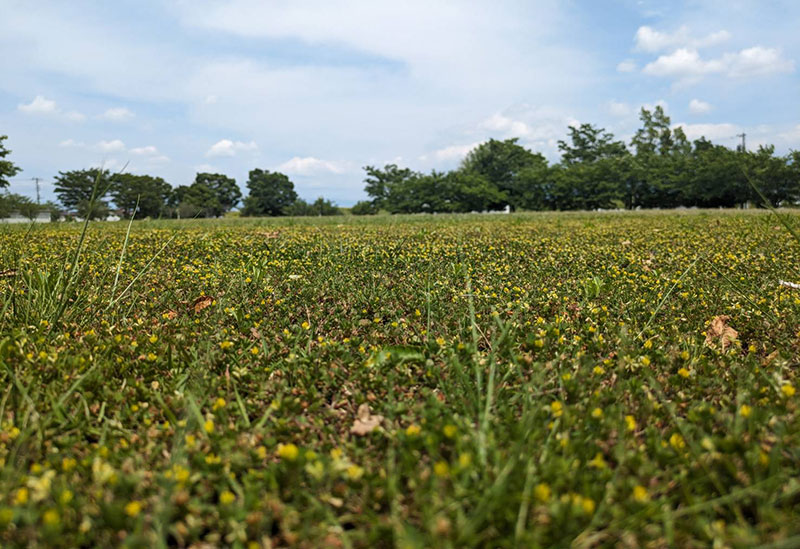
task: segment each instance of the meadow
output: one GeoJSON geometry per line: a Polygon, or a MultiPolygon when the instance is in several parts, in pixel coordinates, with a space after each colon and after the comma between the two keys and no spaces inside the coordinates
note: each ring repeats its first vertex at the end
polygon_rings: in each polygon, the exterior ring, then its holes
{"type": "Polygon", "coordinates": [[[0,229],[0,545],[7,547],[514,547],[796,547],[800,542],[800,435],[798,380],[800,292],[779,282],[800,282],[800,245],[769,211],[678,212],[421,216],[361,218],[159,221],[77,224],[0,229]]]}

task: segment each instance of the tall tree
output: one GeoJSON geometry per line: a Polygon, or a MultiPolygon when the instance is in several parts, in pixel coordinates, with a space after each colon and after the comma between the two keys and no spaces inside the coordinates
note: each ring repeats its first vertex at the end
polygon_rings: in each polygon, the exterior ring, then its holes
{"type": "Polygon", "coordinates": [[[539,165],[545,160],[542,156],[531,151],[518,144],[518,139],[514,138],[501,141],[492,139],[480,145],[468,153],[460,167],[461,171],[480,175],[504,194],[505,198],[488,206],[491,210],[509,205],[513,208],[520,207],[519,193],[515,187],[516,179],[521,170],[539,165]]]}
{"type": "Polygon", "coordinates": [[[92,169],[61,172],[55,178],[55,193],[61,203],[65,208],[74,212],[81,217],[93,219],[104,218],[108,215],[108,204],[102,199],[109,188],[109,171],[94,168],[92,169]],[[90,204],[94,194],[94,206],[90,209],[90,204]]]}
{"type": "Polygon", "coordinates": [[[147,175],[117,174],[112,177],[111,195],[117,207],[123,211],[123,215],[128,219],[135,213],[140,217],[160,217],[165,209],[167,201],[171,193],[171,186],[161,178],[147,175]],[[138,212],[134,212],[138,200],[138,212]]]}
{"type": "Polygon", "coordinates": [[[373,206],[376,211],[382,208],[386,208],[393,190],[400,186],[418,174],[406,168],[400,168],[394,164],[386,164],[383,169],[379,169],[372,166],[366,166],[363,168],[368,176],[365,179],[365,191],[371,198],[373,206]]]}
{"type": "Polygon", "coordinates": [[[222,174],[202,173],[198,173],[193,184],[200,184],[204,185],[212,191],[216,197],[216,201],[221,209],[217,216],[229,211],[238,204],[241,198],[241,192],[234,179],[222,174]]]}
{"type": "Polygon", "coordinates": [[[0,135],[0,188],[8,187],[9,183],[8,178],[12,177],[23,170],[16,166],[10,161],[4,159],[12,152],[4,147],[3,141],[7,139],[7,135],[0,135]]]}
{"type": "Polygon", "coordinates": [[[264,215],[273,216],[284,215],[284,210],[297,200],[297,194],[294,189],[294,185],[285,174],[259,169],[249,171],[249,177],[246,185],[249,190],[249,194],[244,201],[243,215],[252,216],[264,215]]]}

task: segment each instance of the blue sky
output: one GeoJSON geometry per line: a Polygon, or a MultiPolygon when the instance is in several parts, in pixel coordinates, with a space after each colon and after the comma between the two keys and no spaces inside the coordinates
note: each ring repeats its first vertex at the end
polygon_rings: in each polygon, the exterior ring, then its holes
{"type": "Polygon", "coordinates": [[[723,145],[734,146],[736,133],[747,132],[748,148],[772,142],[780,153],[800,148],[800,32],[800,3],[795,1],[717,0],[591,0],[455,1],[283,0],[63,2],[0,0],[0,134],[9,134],[10,159],[25,170],[12,182],[11,191],[34,196],[32,177],[44,178],[43,197],[52,198],[52,178],[58,171],[98,166],[163,176],[171,185],[190,184],[196,171],[217,171],[233,176],[244,190],[248,170],[258,167],[288,173],[301,196],[310,200],[322,195],[346,207],[363,197],[363,165],[394,163],[420,170],[453,168],[473,146],[489,138],[519,137],[521,143],[557,161],[557,141],[565,136],[568,125],[586,122],[601,125],[627,141],[638,126],[638,108],[661,104],[692,139],[702,134],[723,145]]]}

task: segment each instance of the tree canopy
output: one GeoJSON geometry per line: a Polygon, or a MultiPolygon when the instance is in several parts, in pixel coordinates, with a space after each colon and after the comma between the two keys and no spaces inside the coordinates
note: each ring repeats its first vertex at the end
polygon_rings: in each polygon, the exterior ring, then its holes
{"type": "Polygon", "coordinates": [[[245,199],[243,214],[248,216],[263,215],[276,216],[285,215],[285,209],[292,205],[297,199],[297,194],[294,189],[294,185],[285,174],[259,169],[249,171],[249,177],[246,185],[249,190],[249,196],[245,199]]]}
{"type": "Polygon", "coordinates": [[[15,165],[9,160],[4,159],[12,152],[6,148],[3,142],[7,139],[7,135],[0,135],[0,188],[6,188],[9,184],[8,179],[12,177],[21,171],[21,169],[15,165]]]}

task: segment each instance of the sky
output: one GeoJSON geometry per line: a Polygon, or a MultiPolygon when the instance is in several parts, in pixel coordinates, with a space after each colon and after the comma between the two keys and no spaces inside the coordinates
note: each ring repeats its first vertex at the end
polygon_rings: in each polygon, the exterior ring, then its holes
{"type": "Polygon", "coordinates": [[[345,207],[363,198],[363,166],[393,163],[421,171],[454,169],[469,150],[487,139],[519,138],[521,144],[557,162],[558,140],[565,138],[570,124],[593,123],[628,141],[639,125],[638,109],[662,104],[674,125],[681,125],[692,140],[701,135],[732,148],[746,132],[748,149],[772,143],[780,154],[800,148],[800,3],[795,0],[453,0],[230,0],[0,1],[0,135],[8,134],[9,159],[24,170],[14,178],[9,191],[35,197],[34,177],[41,178],[42,199],[53,199],[52,182],[58,172],[95,166],[160,176],[174,186],[191,184],[197,171],[221,173],[234,177],[245,195],[248,170],[259,168],[287,173],[303,199],[324,196],[345,207]]]}

